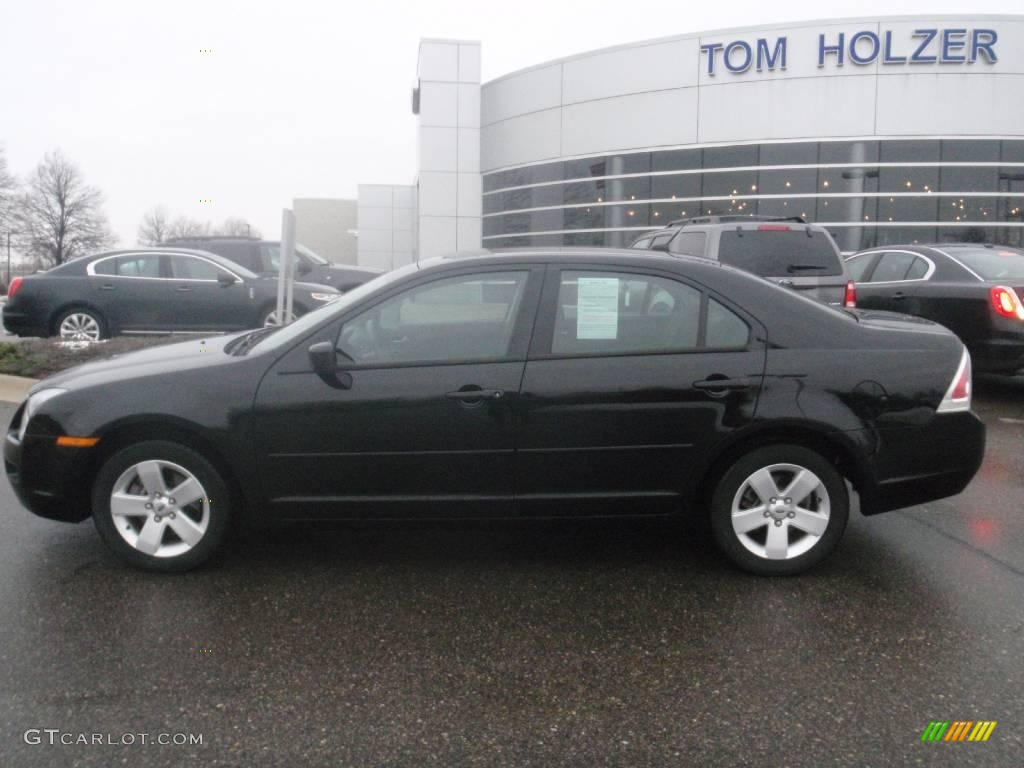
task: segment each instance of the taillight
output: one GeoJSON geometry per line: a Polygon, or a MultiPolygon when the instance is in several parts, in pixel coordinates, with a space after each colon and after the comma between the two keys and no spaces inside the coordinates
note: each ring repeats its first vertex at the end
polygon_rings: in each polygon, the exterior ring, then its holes
{"type": "Polygon", "coordinates": [[[22,285],[23,278],[19,276],[14,278],[13,278],[8,288],[7,295],[8,299],[13,298],[22,285]]]}
{"type": "Polygon", "coordinates": [[[963,411],[969,411],[971,406],[972,377],[970,356],[966,348],[964,348],[959,366],[953,379],[944,397],[937,410],[940,413],[945,413],[963,411]]]}
{"type": "Polygon", "coordinates": [[[847,308],[856,308],[856,287],[854,281],[851,280],[846,283],[843,302],[843,306],[847,308]]]}
{"type": "Polygon", "coordinates": [[[1016,292],[1011,288],[1003,286],[993,286],[990,291],[992,307],[995,313],[999,315],[1007,318],[1024,320],[1024,308],[1016,292]]]}

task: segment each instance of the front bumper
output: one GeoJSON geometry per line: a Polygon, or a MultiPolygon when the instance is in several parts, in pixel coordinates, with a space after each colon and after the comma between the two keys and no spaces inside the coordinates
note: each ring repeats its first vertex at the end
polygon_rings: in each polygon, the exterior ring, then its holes
{"type": "Polygon", "coordinates": [[[58,447],[54,437],[26,435],[20,443],[15,432],[8,431],[4,443],[4,464],[9,481],[21,503],[30,511],[41,517],[66,522],[80,522],[91,515],[90,491],[93,472],[94,449],[68,448],[58,447]]]}
{"type": "Polygon", "coordinates": [[[937,415],[926,425],[878,430],[877,447],[872,463],[873,478],[860,489],[862,513],[870,515],[921,504],[955,495],[963,491],[978,471],[984,458],[985,442],[985,425],[972,411],[937,415]]]}

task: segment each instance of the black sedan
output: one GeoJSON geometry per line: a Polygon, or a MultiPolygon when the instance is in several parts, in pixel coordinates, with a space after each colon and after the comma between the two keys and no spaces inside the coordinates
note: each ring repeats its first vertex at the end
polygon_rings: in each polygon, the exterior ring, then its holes
{"type": "MultiPolygon", "coordinates": [[[[259,276],[213,253],[175,249],[112,251],[80,258],[45,272],[13,279],[2,315],[5,329],[19,336],[58,336],[70,340],[96,340],[123,333],[141,332],[234,331],[276,323],[277,280],[259,276]]],[[[295,282],[292,313],[297,316],[340,297],[333,287],[295,282]]]]}
{"type": "Polygon", "coordinates": [[[968,348],[976,371],[1013,374],[1024,369],[1024,252],[1008,246],[953,243],[934,245],[893,245],[863,251],[848,258],[847,265],[856,284],[858,306],[904,313],[933,320],[955,332],[968,348]]]}
{"type": "Polygon", "coordinates": [[[709,515],[715,539],[735,564],[758,574],[794,574],[811,566],[832,551],[848,522],[847,480],[859,494],[861,511],[870,515],[955,494],[968,484],[983,459],[984,426],[971,412],[971,361],[959,339],[940,326],[920,319],[828,307],[744,272],[701,259],[631,251],[571,249],[518,251],[436,259],[382,276],[287,326],[157,348],[81,366],[37,384],[10,424],[4,451],[8,476],[21,500],[37,515],[75,523],[91,515],[105,542],[129,563],[156,570],[186,570],[211,556],[233,520],[253,524],[338,519],[517,518],[611,515],[709,515]]]}

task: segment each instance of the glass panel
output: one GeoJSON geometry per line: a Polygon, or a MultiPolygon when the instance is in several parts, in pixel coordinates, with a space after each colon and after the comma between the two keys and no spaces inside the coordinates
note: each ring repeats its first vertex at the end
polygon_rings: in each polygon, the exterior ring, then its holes
{"type": "Polygon", "coordinates": [[[673,280],[646,275],[604,272],[567,272],[562,273],[552,348],[554,354],[589,354],[661,352],[697,348],[702,294],[696,289],[673,280]]]}
{"type": "Polygon", "coordinates": [[[376,306],[345,323],[341,330],[338,347],[356,362],[365,365],[415,362],[428,364],[469,360],[498,360],[506,356],[528,272],[495,272],[439,280],[407,291],[376,306]]]}
{"type": "Polygon", "coordinates": [[[989,140],[942,140],[941,145],[941,156],[943,162],[994,162],[999,160],[1000,142],[989,140]]]}
{"type": "Polygon", "coordinates": [[[917,197],[913,196],[890,196],[878,198],[878,209],[877,220],[883,222],[896,222],[905,221],[909,222],[924,221],[929,222],[936,221],[939,198],[932,196],[917,197]]]}
{"type": "Polygon", "coordinates": [[[927,273],[929,266],[927,262],[922,258],[916,257],[913,263],[907,272],[906,279],[911,280],[916,280],[924,278],[927,273]]]}
{"type": "Polygon", "coordinates": [[[864,276],[875,259],[875,254],[866,254],[846,260],[846,266],[851,279],[858,282],[863,280],[864,276]]]}
{"type": "Polygon", "coordinates": [[[925,193],[937,191],[938,187],[939,167],[908,167],[894,167],[880,168],[880,191],[887,192],[925,193]]]}
{"type": "Polygon", "coordinates": [[[1001,142],[1001,160],[1008,162],[1024,163],[1024,141],[1018,140],[1006,140],[1001,142]]]}
{"type": "Polygon", "coordinates": [[[941,191],[962,192],[972,192],[976,191],[987,192],[998,190],[1000,168],[989,166],[958,166],[956,167],[942,167],[940,173],[940,187],[941,191]]]}
{"type": "Polygon", "coordinates": [[[669,248],[670,252],[684,255],[699,256],[704,256],[706,240],[706,234],[702,232],[688,232],[680,231],[672,241],[669,248]]]}
{"type": "Polygon", "coordinates": [[[750,194],[757,191],[757,171],[733,171],[731,172],[704,173],[702,195],[706,197],[717,196],[728,196],[750,194]]]}
{"type": "Polygon", "coordinates": [[[822,223],[837,222],[852,222],[875,221],[877,217],[877,211],[878,199],[874,197],[838,197],[826,198],[822,197],[817,199],[817,211],[815,220],[822,223]]]}
{"type": "Polygon", "coordinates": [[[93,270],[94,274],[101,275],[116,275],[116,266],[115,259],[107,259],[94,263],[93,270]]]}
{"type": "Polygon", "coordinates": [[[723,263],[735,266],[758,275],[771,277],[812,276],[832,276],[842,274],[842,266],[831,239],[818,230],[809,233],[802,228],[787,231],[727,230],[720,233],[719,246],[719,260],[723,263]]]}
{"type": "Polygon", "coordinates": [[[121,257],[116,260],[117,265],[116,269],[119,276],[140,277],[145,277],[156,278],[160,277],[160,257],[157,255],[147,255],[135,257],[121,257]]]}
{"type": "Polygon", "coordinates": [[[811,142],[766,144],[760,146],[759,164],[763,166],[778,165],[815,165],[818,161],[818,144],[811,142]]]}
{"type": "Polygon", "coordinates": [[[951,255],[963,263],[984,279],[989,281],[1006,280],[1019,280],[1024,279],[1024,253],[1013,248],[957,247],[951,250],[951,255]]]}
{"type": "Polygon", "coordinates": [[[707,148],[703,150],[703,165],[704,169],[748,166],[758,166],[758,145],[744,145],[742,146],[707,148]]]}
{"type": "Polygon", "coordinates": [[[690,150],[674,150],[652,153],[652,171],[678,170],[697,169],[701,167],[701,150],[697,149],[690,150]]]}
{"type": "Polygon", "coordinates": [[[889,163],[904,162],[936,162],[940,160],[940,142],[936,140],[904,140],[892,141],[887,140],[880,142],[880,161],[889,163]]]}
{"type": "Polygon", "coordinates": [[[821,168],[818,172],[818,181],[817,188],[820,193],[842,193],[851,194],[872,193],[878,191],[879,177],[879,168],[870,166],[861,167],[831,168],[821,168]]]}
{"type": "Polygon", "coordinates": [[[870,281],[872,283],[901,281],[906,279],[907,274],[915,258],[912,254],[900,252],[889,252],[883,254],[875,268],[870,281]]]}
{"type": "Polygon", "coordinates": [[[208,262],[199,259],[180,256],[171,256],[172,275],[177,279],[216,281],[221,270],[208,262]]]}
{"type": "Polygon", "coordinates": [[[835,141],[835,142],[819,142],[818,162],[822,164],[875,163],[879,158],[879,149],[877,141],[835,141]]]}
{"type": "Polygon", "coordinates": [[[740,317],[714,299],[709,299],[708,308],[705,346],[712,348],[741,348],[747,345],[749,338],[749,327],[740,317]]]}
{"type": "Polygon", "coordinates": [[[810,194],[816,192],[818,171],[813,168],[808,169],[772,170],[760,171],[757,189],[757,194],[810,194]]]}

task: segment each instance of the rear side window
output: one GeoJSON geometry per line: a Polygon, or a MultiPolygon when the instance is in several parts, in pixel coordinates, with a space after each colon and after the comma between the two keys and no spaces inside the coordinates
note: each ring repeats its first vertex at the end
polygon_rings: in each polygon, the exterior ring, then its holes
{"type": "Polygon", "coordinates": [[[674,235],[670,233],[659,235],[654,237],[651,243],[651,249],[667,250],[668,243],[674,235]]]}
{"type": "Polygon", "coordinates": [[[631,248],[640,249],[647,249],[651,245],[652,239],[648,237],[642,238],[633,243],[631,248]]]}
{"type": "Polygon", "coordinates": [[[160,270],[160,255],[144,255],[142,256],[122,257],[116,258],[116,275],[126,277],[142,277],[157,278],[161,277],[160,270]]]}
{"type": "Polygon", "coordinates": [[[670,251],[682,255],[703,256],[705,252],[706,234],[702,232],[690,232],[680,231],[670,245],[670,251]]]}
{"type": "MultiPolygon", "coordinates": [[[[694,350],[702,347],[701,334],[702,292],[692,286],[664,277],[630,273],[566,271],[562,273],[551,350],[553,354],[638,354],[694,350]]],[[[708,326],[703,346],[732,348],[746,346],[749,334],[747,323],[713,299],[708,302],[708,326]]]]}
{"type": "Polygon", "coordinates": [[[864,254],[850,259],[846,262],[847,267],[851,279],[858,282],[863,281],[864,277],[875,258],[877,254],[864,254]]]}
{"type": "Polygon", "coordinates": [[[823,231],[796,229],[770,229],[725,230],[720,235],[719,260],[724,263],[764,277],[789,277],[798,276],[809,277],[842,275],[843,271],[839,255],[827,234],[823,231]]]}
{"type": "Polygon", "coordinates": [[[917,258],[912,254],[901,252],[886,252],[881,257],[872,274],[870,282],[874,283],[903,281],[909,279],[908,274],[917,258]]]}

